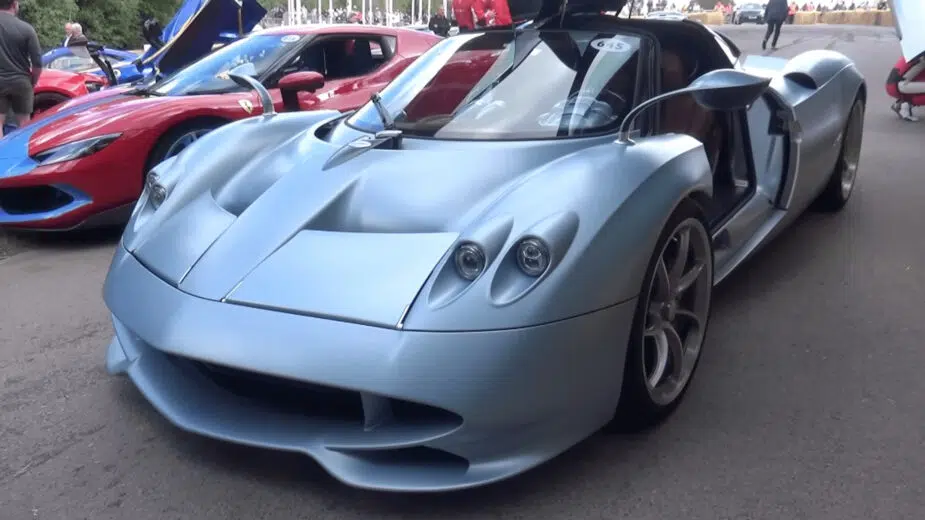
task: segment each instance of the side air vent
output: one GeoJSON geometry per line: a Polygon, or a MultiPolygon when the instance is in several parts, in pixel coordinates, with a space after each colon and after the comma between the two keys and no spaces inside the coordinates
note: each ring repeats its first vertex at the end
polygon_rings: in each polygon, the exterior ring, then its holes
{"type": "Polygon", "coordinates": [[[791,72],[784,75],[785,78],[790,80],[805,88],[814,90],[818,88],[818,86],[813,78],[809,75],[805,73],[801,72],[791,72]]]}

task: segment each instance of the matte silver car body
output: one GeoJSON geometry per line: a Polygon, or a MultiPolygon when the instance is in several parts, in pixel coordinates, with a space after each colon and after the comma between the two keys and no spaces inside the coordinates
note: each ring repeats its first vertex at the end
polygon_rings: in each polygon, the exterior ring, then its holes
{"type": "MultiPolygon", "coordinates": [[[[155,209],[150,188],[142,195],[115,256],[103,291],[117,332],[106,353],[109,372],[127,374],[151,403],[174,424],[192,432],[237,443],[309,454],[339,480],[357,487],[401,491],[449,490],[482,485],[521,473],[561,453],[608,423],[620,397],[624,361],[639,290],[657,239],[673,210],[686,199],[709,200],[713,177],[702,144],[688,135],[669,134],[616,143],[613,136],[533,141],[450,141],[404,138],[398,151],[367,146],[370,136],[336,121],[340,113],[314,112],[257,117],[226,125],[154,169],[170,195],[155,209]],[[510,257],[512,245],[525,236],[540,236],[552,249],[552,267],[532,284],[518,275],[510,257]],[[343,404],[323,413],[298,414],[240,396],[282,386],[303,398],[343,404]],[[470,284],[455,274],[452,251],[464,240],[482,244],[490,262],[483,274],[470,284]],[[231,375],[253,381],[242,389],[221,383],[231,375]]],[[[857,96],[866,96],[863,77],[847,58],[833,51],[809,51],[791,60],[756,58],[741,62],[731,53],[729,65],[774,77],[765,97],[748,111],[748,129],[757,179],[757,191],[715,230],[715,281],[719,281],[797,217],[820,192],[832,174],[849,111],[857,96]]]]}

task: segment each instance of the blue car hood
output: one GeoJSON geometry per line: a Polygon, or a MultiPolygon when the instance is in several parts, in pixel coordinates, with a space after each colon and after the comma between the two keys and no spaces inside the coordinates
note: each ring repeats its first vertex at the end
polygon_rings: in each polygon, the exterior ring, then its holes
{"type": "Polygon", "coordinates": [[[156,66],[162,74],[170,74],[208,54],[222,33],[232,32],[246,34],[266,15],[266,10],[255,0],[185,0],[175,15],[163,30],[161,39],[166,44],[160,49],[151,48],[142,55],[141,60],[144,67],[156,66]]]}

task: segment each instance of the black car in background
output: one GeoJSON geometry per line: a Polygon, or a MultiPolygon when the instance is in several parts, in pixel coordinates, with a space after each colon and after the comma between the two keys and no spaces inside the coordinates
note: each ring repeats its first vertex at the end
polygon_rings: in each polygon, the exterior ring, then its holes
{"type": "Polygon", "coordinates": [[[732,21],[734,24],[753,23],[764,24],[764,6],[758,3],[747,3],[737,7],[734,12],[732,21]]]}

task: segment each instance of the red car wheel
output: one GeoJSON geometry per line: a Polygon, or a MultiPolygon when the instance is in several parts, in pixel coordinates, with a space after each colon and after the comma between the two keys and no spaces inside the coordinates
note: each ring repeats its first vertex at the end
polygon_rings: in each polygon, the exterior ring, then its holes
{"type": "Polygon", "coordinates": [[[68,101],[70,98],[61,94],[53,93],[40,93],[35,95],[33,103],[33,112],[32,116],[34,117],[44,112],[61,103],[68,101]]]}

